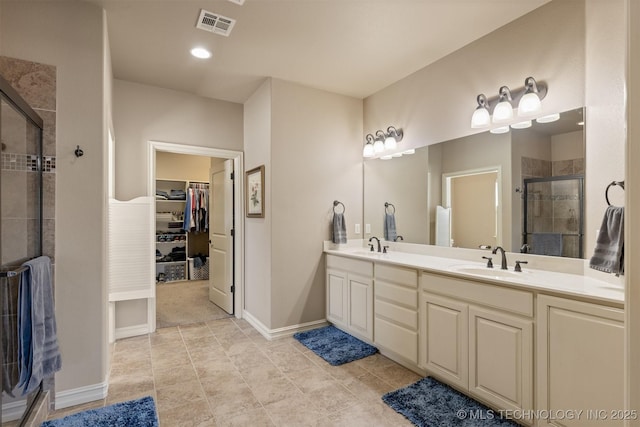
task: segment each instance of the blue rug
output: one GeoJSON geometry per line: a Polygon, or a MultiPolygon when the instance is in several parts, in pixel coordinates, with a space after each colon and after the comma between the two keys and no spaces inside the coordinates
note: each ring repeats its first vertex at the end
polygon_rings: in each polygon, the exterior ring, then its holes
{"type": "Polygon", "coordinates": [[[518,426],[518,424],[506,419],[501,419],[498,411],[493,411],[482,404],[438,381],[431,377],[426,377],[404,388],[385,394],[381,399],[397,412],[403,415],[418,427],[443,427],[458,426],[469,427],[484,426],[488,427],[507,426],[518,426]]]}
{"type": "Polygon", "coordinates": [[[332,326],[329,326],[321,328],[297,333],[293,336],[304,345],[333,366],[337,366],[369,356],[378,352],[378,349],[332,326]]]}
{"type": "Polygon", "coordinates": [[[154,401],[152,397],[148,396],[140,399],[123,402],[100,408],[88,410],[58,419],[47,421],[41,424],[41,427],[145,427],[159,427],[154,401]]]}

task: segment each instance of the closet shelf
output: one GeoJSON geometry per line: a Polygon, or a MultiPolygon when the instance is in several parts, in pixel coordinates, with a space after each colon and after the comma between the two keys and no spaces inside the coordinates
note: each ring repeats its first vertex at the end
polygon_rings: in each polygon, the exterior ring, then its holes
{"type": "Polygon", "coordinates": [[[156,264],[172,265],[175,264],[183,264],[186,262],[184,261],[156,261],[156,264]]]}

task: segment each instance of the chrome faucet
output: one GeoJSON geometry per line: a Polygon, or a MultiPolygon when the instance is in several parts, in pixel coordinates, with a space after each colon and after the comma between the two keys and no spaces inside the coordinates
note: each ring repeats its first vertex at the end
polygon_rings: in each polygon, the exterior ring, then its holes
{"type": "Polygon", "coordinates": [[[493,248],[492,254],[496,254],[499,249],[501,252],[502,259],[501,260],[501,269],[503,270],[507,270],[507,263],[505,251],[502,247],[498,246],[494,249],[493,248]]]}
{"type": "MultiPolygon", "coordinates": [[[[374,238],[377,242],[377,252],[381,252],[381,246],[379,238],[373,236],[369,239],[369,242],[371,242],[374,238]]],[[[371,251],[373,251],[373,244],[370,243],[371,248],[371,251]]]]}

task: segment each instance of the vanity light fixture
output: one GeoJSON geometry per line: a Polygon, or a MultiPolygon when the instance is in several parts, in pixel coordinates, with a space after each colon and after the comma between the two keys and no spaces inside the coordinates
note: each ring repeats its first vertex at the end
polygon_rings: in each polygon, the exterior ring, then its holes
{"type": "MultiPolygon", "coordinates": [[[[375,136],[372,134],[367,134],[365,138],[366,142],[363,148],[363,157],[368,158],[374,157],[386,151],[393,151],[397,149],[397,144],[403,139],[403,133],[402,129],[397,129],[393,126],[389,126],[386,133],[382,130],[376,131],[375,136]]],[[[398,157],[403,153],[399,153],[395,156],[398,157]]]]}
{"type": "Polygon", "coordinates": [[[408,149],[410,150],[406,150],[401,153],[404,155],[410,155],[415,154],[415,149],[408,149]]]}
{"type": "Polygon", "coordinates": [[[391,155],[384,155],[386,156],[381,156],[380,159],[383,160],[390,160],[394,157],[391,155]]]}
{"type": "MultiPolygon", "coordinates": [[[[529,127],[527,122],[542,111],[542,107],[541,100],[544,99],[547,93],[547,87],[545,83],[536,81],[533,77],[526,77],[524,86],[515,90],[510,90],[508,86],[502,86],[500,87],[498,96],[488,99],[483,93],[477,96],[477,106],[472,116],[471,123],[471,128],[484,128],[488,127],[492,124],[506,124],[512,121],[516,115],[525,119],[510,126],[516,129],[520,128],[529,127]],[[517,113],[514,114],[514,105],[518,104],[517,113]]],[[[498,132],[503,131],[501,126],[498,132]]]]}
{"type": "Polygon", "coordinates": [[[368,134],[365,139],[367,140],[363,149],[363,157],[368,158],[373,157],[375,153],[374,146],[374,138],[372,134],[368,134]]]}
{"type": "Polygon", "coordinates": [[[531,120],[527,120],[525,121],[516,123],[509,125],[514,129],[523,129],[528,128],[532,126],[532,122],[531,120]]]}
{"type": "Polygon", "coordinates": [[[511,103],[513,101],[510,89],[506,86],[502,86],[499,90],[499,101],[495,108],[493,113],[492,122],[496,124],[503,123],[510,121],[513,117],[513,107],[511,103]]]}
{"type": "Polygon", "coordinates": [[[518,116],[523,117],[532,116],[541,112],[542,108],[541,100],[539,96],[539,91],[537,85],[537,83],[533,77],[527,77],[525,80],[525,91],[518,104],[518,116]]]}
{"type": "Polygon", "coordinates": [[[483,128],[489,126],[491,122],[491,118],[490,113],[488,109],[488,102],[486,96],[483,94],[479,94],[477,97],[478,106],[474,112],[472,116],[471,125],[472,128],[483,128]]]}
{"type": "Polygon", "coordinates": [[[500,134],[507,133],[509,130],[509,126],[503,126],[501,127],[495,128],[490,130],[490,133],[495,134],[500,134]]]}
{"type": "Polygon", "coordinates": [[[560,116],[559,112],[554,114],[552,114],[545,116],[540,117],[535,120],[539,123],[548,123],[553,122],[559,120],[560,116]]]}

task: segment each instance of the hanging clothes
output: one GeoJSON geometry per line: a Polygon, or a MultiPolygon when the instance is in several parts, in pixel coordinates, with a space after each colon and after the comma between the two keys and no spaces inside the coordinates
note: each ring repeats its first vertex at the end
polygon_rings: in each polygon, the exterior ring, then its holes
{"type": "Polygon", "coordinates": [[[209,224],[209,184],[205,183],[190,183],[187,192],[187,202],[185,208],[185,213],[183,225],[183,230],[190,232],[208,232],[209,224]]]}

